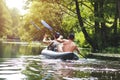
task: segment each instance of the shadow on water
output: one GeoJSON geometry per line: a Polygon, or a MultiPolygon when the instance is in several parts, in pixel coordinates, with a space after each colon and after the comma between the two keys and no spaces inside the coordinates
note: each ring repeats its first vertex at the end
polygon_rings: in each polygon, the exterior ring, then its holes
{"type": "Polygon", "coordinates": [[[20,44],[16,44],[0,43],[0,80],[119,80],[120,78],[120,62],[118,61],[96,60],[98,59],[85,59],[81,58],[80,60],[74,61],[62,61],[58,59],[55,60],[51,59],[45,59],[43,55],[42,57],[40,54],[40,47],[31,47],[29,46],[25,43],[20,44]]]}

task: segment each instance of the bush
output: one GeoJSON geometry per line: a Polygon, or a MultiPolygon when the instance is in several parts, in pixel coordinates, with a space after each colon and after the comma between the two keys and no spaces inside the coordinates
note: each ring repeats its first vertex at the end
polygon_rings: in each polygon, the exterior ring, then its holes
{"type": "Polygon", "coordinates": [[[101,52],[106,53],[120,53],[120,48],[119,47],[115,48],[117,47],[109,47],[105,49],[101,52]]]}

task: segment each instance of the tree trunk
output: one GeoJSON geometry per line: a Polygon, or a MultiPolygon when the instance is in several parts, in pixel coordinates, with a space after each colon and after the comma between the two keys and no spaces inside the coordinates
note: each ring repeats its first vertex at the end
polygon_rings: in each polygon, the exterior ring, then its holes
{"type": "Polygon", "coordinates": [[[120,0],[117,0],[117,2],[118,8],[117,6],[118,10],[119,20],[120,22],[120,0]]]}
{"type": "Polygon", "coordinates": [[[118,2],[120,2],[119,0],[117,0],[116,3],[116,9],[114,21],[112,26],[113,30],[113,34],[111,44],[112,46],[117,47],[118,45],[118,41],[117,28],[118,21],[117,21],[119,18],[119,11],[120,7],[119,9],[118,4],[119,6],[118,2]]]}
{"type": "Polygon", "coordinates": [[[101,45],[100,41],[99,37],[100,39],[100,32],[99,23],[97,19],[95,19],[99,17],[99,15],[98,10],[99,12],[98,7],[98,2],[99,1],[95,0],[94,7],[94,11],[95,23],[94,28],[95,26],[95,30],[94,37],[95,35],[94,42],[96,42],[97,47],[99,48],[100,44],[101,45]]]}
{"type": "MultiPolygon", "coordinates": [[[[99,14],[98,13],[98,1],[95,0],[94,9],[94,14],[95,18],[98,18],[99,14]]],[[[99,23],[96,19],[95,21],[95,33],[98,33],[99,31],[99,23]]]]}
{"type": "Polygon", "coordinates": [[[80,11],[78,0],[75,0],[76,10],[79,22],[79,24],[83,33],[85,37],[85,38],[90,45],[92,46],[94,52],[95,51],[98,49],[96,43],[93,42],[92,38],[90,38],[84,26],[83,21],[81,16],[80,11]]]}
{"type": "Polygon", "coordinates": [[[119,27],[120,25],[120,0],[117,0],[118,5],[117,9],[118,7],[118,11],[119,21],[119,27]]]}
{"type": "Polygon", "coordinates": [[[101,23],[101,34],[102,42],[102,46],[100,47],[105,48],[108,46],[107,40],[108,40],[107,34],[108,36],[107,32],[107,28],[105,24],[104,17],[104,11],[103,13],[104,9],[103,7],[104,3],[104,0],[100,0],[99,3],[99,14],[101,15],[98,17],[102,19],[103,20],[99,23],[101,23]]]}

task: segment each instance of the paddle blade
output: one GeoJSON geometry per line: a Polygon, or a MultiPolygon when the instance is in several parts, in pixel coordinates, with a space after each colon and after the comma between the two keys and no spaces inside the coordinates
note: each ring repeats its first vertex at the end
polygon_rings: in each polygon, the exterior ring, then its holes
{"type": "Polygon", "coordinates": [[[33,22],[30,23],[37,29],[40,30],[40,27],[33,22]]]}
{"type": "Polygon", "coordinates": [[[41,22],[44,26],[44,27],[48,28],[51,32],[53,30],[51,26],[50,26],[43,20],[41,20],[41,22]]]}

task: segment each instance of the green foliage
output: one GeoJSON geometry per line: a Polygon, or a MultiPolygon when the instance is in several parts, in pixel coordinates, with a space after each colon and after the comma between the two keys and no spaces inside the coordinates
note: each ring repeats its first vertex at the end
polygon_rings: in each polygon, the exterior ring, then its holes
{"type": "Polygon", "coordinates": [[[90,48],[90,46],[86,41],[84,36],[82,32],[78,32],[80,33],[76,32],[75,35],[75,40],[76,44],[80,47],[86,48],[90,48]]]}
{"type": "Polygon", "coordinates": [[[78,45],[83,46],[84,42],[85,44],[85,39],[83,33],[81,31],[80,33],[76,33],[75,36],[75,38],[78,43],[76,44],[80,44],[78,45]]]}
{"type": "Polygon", "coordinates": [[[37,65],[37,63],[33,61],[34,62],[30,63],[26,66],[26,70],[24,70],[21,72],[27,76],[29,80],[33,80],[34,79],[35,80],[42,79],[42,76],[40,76],[41,72],[41,68],[40,70],[41,66],[37,65]]]}
{"type": "Polygon", "coordinates": [[[115,53],[119,54],[120,52],[120,48],[119,47],[117,48],[113,47],[110,47],[106,48],[101,52],[106,53],[112,53],[110,54],[115,53]]]}
{"type": "Polygon", "coordinates": [[[64,18],[62,22],[62,28],[63,28],[65,32],[74,32],[74,29],[78,26],[77,23],[77,19],[74,17],[72,17],[68,15],[64,15],[63,18],[64,18]]]}
{"type": "Polygon", "coordinates": [[[0,11],[1,9],[0,14],[0,37],[4,36],[10,33],[9,31],[10,27],[12,24],[11,16],[7,7],[6,6],[4,1],[2,0],[0,2],[0,11]]]}
{"type": "Polygon", "coordinates": [[[118,47],[119,45],[119,40],[118,40],[120,36],[119,35],[120,33],[119,14],[118,12],[119,8],[117,5],[117,1],[113,0],[109,1],[111,0],[27,0],[26,3],[25,9],[29,9],[29,10],[28,14],[21,16],[18,14],[16,9],[8,10],[3,1],[0,2],[0,10],[1,8],[0,17],[0,22],[1,20],[0,27],[0,36],[7,35],[8,33],[11,35],[15,34],[15,36],[20,36],[21,40],[26,41],[38,40],[42,40],[45,33],[50,34],[52,33],[40,23],[41,20],[45,20],[53,29],[53,32],[59,31],[65,38],[70,32],[74,32],[76,35],[76,40],[75,40],[79,45],[81,47],[88,47],[90,46],[95,49],[100,50],[104,49],[111,46],[118,47]],[[80,13],[78,15],[77,13],[75,1],[78,1],[79,6],[77,7],[80,9],[80,13]],[[39,26],[41,30],[38,31],[31,23],[32,20],[36,25],[38,25],[39,26]],[[80,17],[78,19],[78,16],[82,16],[80,17]]]}
{"type": "Polygon", "coordinates": [[[27,30],[28,34],[27,36],[29,35],[32,39],[29,40],[42,40],[44,34],[46,33],[50,33],[51,32],[40,23],[41,20],[45,20],[54,30],[55,31],[56,31],[60,30],[61,26],[60,28],[61,24],[61,20],[62,16],[61,18],[62,13],[60,13],[60,11],[59,6],[55,3],[51,3],[46,1],[42,1],[34,0],[27,3],[30,3],[29,9],[29,13],[26,15],[22,17],[24,17],[23,21],[25,22],[24,28],[26,32],[27,30]],[[39,26],[41,30],[39,31],[36,29],[35,28],[32,24],[31,26],[31,21],[32,21],[37,25],[39,26]]]}
{"type": "Polygon", "coordinates": [[[30,61],[32,62],[28,62],[28,64],[25,69],[25,70],[22,71],[22,73],[26,75],[29,80],[53,80],[53,78],[51,74],[51,73],[48,72],[45,65],[43,63],[43,66],[41,62],[41,65],[37,65],[40,63],[36,61],[30,61]]]}

